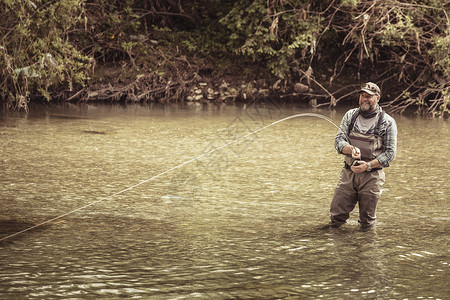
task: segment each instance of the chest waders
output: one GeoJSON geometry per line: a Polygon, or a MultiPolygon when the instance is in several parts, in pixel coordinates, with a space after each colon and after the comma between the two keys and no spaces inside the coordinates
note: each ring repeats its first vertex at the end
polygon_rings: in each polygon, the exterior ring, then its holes
{"type": "MultiPolygon", "coordinates": [[[[373,134],[362,133],[356,132],[352,130],[356,121],[357,117],[359,116],[360,110],[358,109],[353,115],[349,126],[347,135],[349,139],[349,143],[353,146],[358,147],[361,151],[361,160],[368,162],[374,159],[383,152],[384,148],[383,142],[383,138],[379,134],[381,124],[383,120],[384,114],[384,110],[380,114],[373,134]]],[[[350,166],[354,163],[355,159],[352,158],[351,155],[346,155],[345,160],[346,166],[350,166]]]]}
{"type": "MultiPolygon", "coordinates": [[[[380,168],[374,168],[369,172],[364,172],[357,174],[351,171],[350,167],[355,160],[350,155],[346,155],[345,160],[345,168],[342,169],[338,183],[336,187],[330,208],[330,218],[333,226],[337,227],[346,222],[357,203],[359,203],[359,217],[358,222],[363,226],[372,226],[376,220],[376,211],[377,203],[381,193],[381,188],[385,180],[385,176],[384,171],[380,168]]],[[[368,162],[372,160],[383,152],[383,139],[379,134],[380,128],[384,115],[384,110],[379,114],[374,133],[370,134],[359,133],[352,130],[357,118],[359,114],[359,110],[357,110],[352,117],[347,134],[350,144],[361,149],[361,160],[368,162]]]]}

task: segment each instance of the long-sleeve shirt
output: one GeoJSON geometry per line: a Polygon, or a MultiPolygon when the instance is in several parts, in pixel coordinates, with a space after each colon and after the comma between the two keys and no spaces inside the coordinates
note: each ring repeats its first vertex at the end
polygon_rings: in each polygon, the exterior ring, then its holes
{"type": "MultiPolygon", "coordinates": [[[[383,138],[383,144],[384,150],[381,154],[376,157],[380,163],[384,167],[388,167],[391,161],[395,158],[396,154],[397,142],[397,128],[395,120],[385,112],[379,131],[379,135],[383,138]]],[[[357,107],[348,111],[344,116],[342,120],[340,125],[340,129],[337,134],[335,138],[335,147],[338,153],[342,155],[342,149],[350,143],[347,136],[348,128],[350,125],[353,114],[357,111],[357,107]]],[[[360,132],[369,134],[373,134],[376,126],[376,121],[372,126],[367,132],[363,132],[358,126],[358,122],[355,122],[355,124],[352,129],[352,130],[356,132],[360,132]]]]}

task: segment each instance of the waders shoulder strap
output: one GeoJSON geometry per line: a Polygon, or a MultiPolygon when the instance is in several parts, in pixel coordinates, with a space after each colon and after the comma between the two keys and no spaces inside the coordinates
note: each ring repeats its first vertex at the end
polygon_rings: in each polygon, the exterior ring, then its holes
{"type": "MultiPolygon", "coordinates": [[[[353,115],[351,119],[351,121],[348,128],[348,132],[347,134],[349,135],[351,130],[352,130],[357,118],[358,117],[360,113],[360,109],[358,108],[353,115]]],[[[381,111],[380,115],[379,115],[377,124],[375,128],[374,133],[375,135],[379,135],[379,131],[384,117],[385,112],[383,111],[381,111]]]]}
{"type": "Polygon", "coordinates": [[[377,124],[375,129],[374,132],[375,135],[379,135],[379,131],[381,126],[381,124],[383,120],[385,112],[383,111],[382,111],[379,116],[377,124]]]}
{"type": "Polygon", "coordinates": [[[350,134],[351,129],[352,130],[358,116],[360,112],[360,111],[359,107],[354,113],[351,119],[350,123],[348,127],[347,136],[351,135],[350,134]]]}

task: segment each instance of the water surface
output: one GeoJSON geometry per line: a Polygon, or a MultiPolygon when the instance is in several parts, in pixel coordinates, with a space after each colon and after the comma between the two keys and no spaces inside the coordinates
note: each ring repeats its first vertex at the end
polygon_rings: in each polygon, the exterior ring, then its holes
{"type": "Polygon", "coordinates": [[[0,295],[2,299],[35,299],[134,298],[181,299],[185,298],[224,299],[286,298],[367,299],[448,299],[449,257],[448,236],[449,228],[449,122],[416,117],[395,116],[399,130],[398,157],[386,171],[387,181],[377,209],[378,225],[374,230],[362,231],[357,226],[357,207],[346,225],[337,230],[323,229],[328,222],[329,206],[342,164],[342,158],[334,152],[333,141],[337,128],[320,118],[302,117],[280,123],[148,181],[149,179],[286,116],[306,112],[318,112],[339,123],[345,111],[312,110],[296,107],[276,107],[270,104],[254,106],[106,106],[99,105],[34,107],[28,116],[12,113],[3,114],[0,121],[1,156],[0,217],[0,238],[61,215],[93,202],[93,205],[38,228],[10,238],[0,243],[0,295]]]}

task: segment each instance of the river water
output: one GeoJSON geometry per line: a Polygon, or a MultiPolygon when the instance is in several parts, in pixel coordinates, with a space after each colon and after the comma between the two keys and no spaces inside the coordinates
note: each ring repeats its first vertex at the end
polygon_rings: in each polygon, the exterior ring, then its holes
{"type": "Polygon", "coordinates": [[[0,239],[55,218],[52,222],[0,241],[0,299],[193,299],[271,299],[275,298],[332,299],[449,299],[449,180],[449,125],[447,120],[421,118],[417,116],[395,116],[399,131],[398,157],[386,171],[387,178],[377,211],[378,222],[375,228],[364,232],[358,228],[356,207],[347,224],[338,229],[327,229],[330,202],[343,162],[332,146],[337,129],[331,123],[316,117],[301,117],[278,123],[218,150],[214,149],[289,115],[308,112],[323,114],[339,123],[346,110],[316,110],[265,103],[256,105],[240,106],[151,105],[147,106],[75,105],[32,107],[29,114],[4,113],[0,120],[1,162],[0,211],[0,239]]]}

